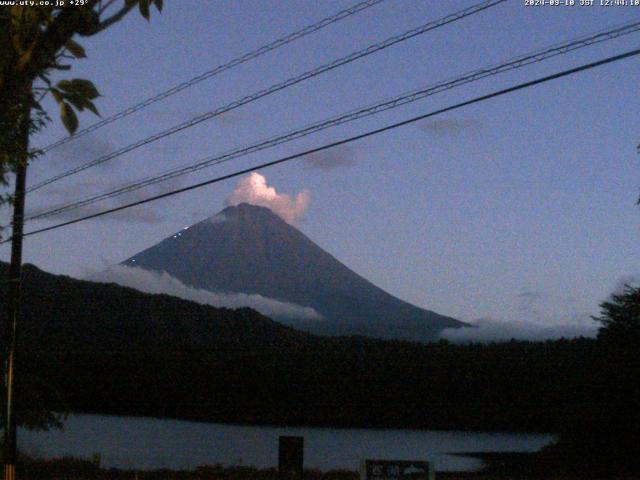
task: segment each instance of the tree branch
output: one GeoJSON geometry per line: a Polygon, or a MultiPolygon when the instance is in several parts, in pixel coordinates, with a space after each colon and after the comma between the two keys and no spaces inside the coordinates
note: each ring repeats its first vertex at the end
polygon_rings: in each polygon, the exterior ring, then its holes
{"type": "Polygon", "coordinates": [[[98,12],[99,15],[101,15],[114,3],[115,3],[116,0],[108,0],[104,6],[103,7],[101,3],[98,12]]]}
{"type": "Polygon", "coordinates": [[[128,6],[125,4],[120,10],[107,19],[101,22],[100,23],[96,32],[96,34],[102,31],[121,20],[128,13],[135,7],[135,4],[128,6]]]}
{"type": "Polygon", "coordinates": [[[52,23],[32,46],[28,55],[24,55],[16,69],[20,73],[24,73],[33,78],[38,72],[38,71],[47,67],[51,61],[55,59],[56,54],[76,32],[79,17],[82,13],[81,8],[92,10],[98,2],[98,0],[89,0],[87,4],[83,7],[73,7],[64,9],[57,15],[52,23]],[[34,51],[38,53],[35,59],[33,53],[34,51]]]}

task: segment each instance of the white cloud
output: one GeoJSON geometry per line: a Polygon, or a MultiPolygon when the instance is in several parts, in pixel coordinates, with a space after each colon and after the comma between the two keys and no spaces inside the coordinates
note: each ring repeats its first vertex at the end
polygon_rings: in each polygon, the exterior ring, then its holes
{"type": "Polygon", "coordinates": [[[85,276],[88,280],[106,283],[115,283],[148,293],[157,294],[163,293],[199,303],[220,307],[233,308],[250,307],[269,317],[284,317],[299,320],[322,320],[322,316],[312,308],[276,300],[255,294],[235,293],[216,293],[186,286],[179,280],[165,272],[160,273],[133,267],[117,265],[100,272],[88,272],[85,276]]]}
{"type": "Polygon", "coordinates": [[[353,147],[343,145],[326,150],[310,154],[303,158],[308,166],[321,170],[326,171],[344,167],[349,167],[355,165],[355,151],[353,147]]]}
{"type": "Polygon", "coordinates": [[[293,198],[286,194],[278,193],[274,187],[268,185],[264,176],[256,172],[252,172],[248,176],[241,179],[238,183],[235,189],[226,200],[226,205],[233,206],[243,203],[247,203],[268,208],[278,215],[289,224],[296,225],[304,213],[309,203],[310,197],[308,191],[304,191],[299,193],[293,198]]]}
{"type": "Polygon", "coordinates": [[[509,321],[492,318],[483,318],[470,322],[473,326],[472,328],[446,329],[442,332],[440,337],[457,343],[476,342],[493,342],[508,341],[512,339],[535,341],[551,339],[581,337],[595,337],[600,324],[591,319],[588,314],[576,314],[570,317],[554,323],[548,322],[522,321],[509,321]]]}
{"type": "MultiPolygon", "coordinates": [[[[73,204],[84,198],[90,198],[96,195],[105,193],[122,186],[122,180],[115,176],[102,175],[94,178],[80,180],[60,186],[55,184],[48,187],[45,196],[36,191],[35,197],[27,209],[27,216],[37,215],[69,204],[73,204]]],[[[107,210],[145,199],[151,196],[163,194],[179,188],[182,184],[182,179],[170,179],[161,183],[153,184],[142,189],[134,190],[110,198],[108,197],[99,201],[56,213],[37,220],[42,221],[63,221],[91,215],[107,210]]],[[[100,221],[111,221],[154,224],[161,223],[165,218],[164,212],[155,204],[145,204],[114,212],[95,218],[100,221]]]]}

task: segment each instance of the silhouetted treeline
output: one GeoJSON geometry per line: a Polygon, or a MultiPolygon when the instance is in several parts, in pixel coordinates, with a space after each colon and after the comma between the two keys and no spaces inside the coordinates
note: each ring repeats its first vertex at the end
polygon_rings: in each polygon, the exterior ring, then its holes
{"type": "Polygon", "coordinates": [[[640,290],[631,290],[603,305],[603,326],[598,339],[580,339],[539,342],[514,341],[494,344],[453,345],[447,342],[428,344],[355,338],[318,337],[283,326],[250,309],[230,310],[206,306],[164,295],[150,295],[113,284],[100,284],[52,275],[26,265],[16,378],[17,414],[20,423],[40,427],[57,424],[56,411],[139,415],[221,422],[328,426],[560,432],[560,443],[530,460],[543,473],[546,464],[554,471],[562,466],[578,471],[606,475],[640,470],[640,343],[640,290]]]}
{"type": "Polygon", "coordinates": [[[457,346],[444,344],[424,345],[366,341],[352,339],[320,343],[305,350],[291,350],[217,348],[189,351],[182,349],[109,353],[69,352],[32,354],[22,364],[25,375],[43,377],[62,392],[72,411],[165,417],[226,422],[279,424],[541,431],[559,431],[576,406],[589,401],[591,394],[591,364],[594,360],[594,341],[580,340],[537,343],[516,342],[492,345],[457,346]]]}
{"type": "Polygon", "coordinates": [[[46,273],[26,265],[22,322],[19,326],[18,388],[23,399],[18,405],[33,407],[22,415],[33,423],[50,408],[67,408],[71,411],[154,416],[242,423],[542,431],[560,431],[578,406],[592,401],[596,342],[588,339],[535,343],[527,342],[458,346],[443,342],[431,345],[366,339],[317,337],[285,327],[250,309],[233,310],[210,307],[164,295],[150,295],[113,284],[97,284],[46,273]]]}

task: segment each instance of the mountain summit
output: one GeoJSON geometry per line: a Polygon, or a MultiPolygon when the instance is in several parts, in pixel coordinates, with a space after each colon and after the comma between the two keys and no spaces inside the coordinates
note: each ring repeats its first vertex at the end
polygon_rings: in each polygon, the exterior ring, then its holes
{"type": "Polygon", "coordinates": [[[215,292],[254,294],[315,309],[324,318],[317,320],[286,321],[292,326],[318,334],[331,335],[361,335],[380,338],[428,341],[436,339],[440,331],[446,328],[466,326],[462,322],[412,305],[397,298],[377,287],[344,265],[274,213],[267,208],[244,203],[224,209],[216,215],[184,229],[124,261],[122,265],[167,273],[189,286],[215,292]]]}

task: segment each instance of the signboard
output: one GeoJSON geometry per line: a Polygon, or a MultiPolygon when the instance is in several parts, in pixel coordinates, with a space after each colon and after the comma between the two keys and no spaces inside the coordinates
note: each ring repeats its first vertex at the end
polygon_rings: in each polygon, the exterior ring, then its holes
{"type": "Polygon", "coordinates": [[[294,436],[279,436],[279,453],[278,458],[279,480],[302,480],[303,474],[304,437],[294,436]]]}
{"type": "Polygon", "coordinates": [[[362,460],[360,466],[360,480],[434,480],[433,463],[425,461],[378,460],[362,460]]]}

